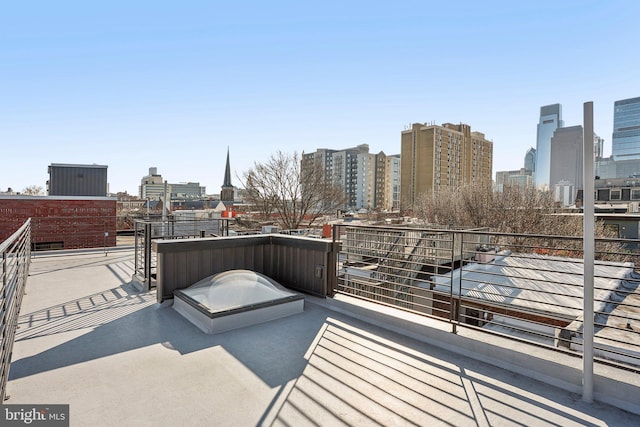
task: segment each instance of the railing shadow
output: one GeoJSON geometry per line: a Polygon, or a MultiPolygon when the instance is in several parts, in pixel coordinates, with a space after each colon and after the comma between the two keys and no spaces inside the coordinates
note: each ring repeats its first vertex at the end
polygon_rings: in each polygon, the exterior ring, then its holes
{"type": "Polygon", "coordinates": [[[634,416],[622,414],[620,418],[608,418],[599,414],[597,405],[581,402],[579,396],[561,391],[538,382],[465,357],[451,354],[440,349],[383,331],[369,325],[349,320],[345,321],[329,317],[302,374],[263,418],[261,422],[265,425],[450,425],[544,425],[555,426],[578,425],[582,426],[611,425],[634,421],[634,416]]]}

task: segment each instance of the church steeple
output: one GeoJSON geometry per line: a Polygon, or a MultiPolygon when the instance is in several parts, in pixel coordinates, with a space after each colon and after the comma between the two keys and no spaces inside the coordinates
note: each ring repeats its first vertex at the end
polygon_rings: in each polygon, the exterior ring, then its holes
{"type": "Polygon", "coordinates": [[[230,162],[229,157],[229,149],[228,147],[227,154],[225,172],[224,179],[221,191],[220,199],[224,202],[233,202],[234,198],[234,188],[231,182],[230,162]]]}
{"type": "Polygon", "coordinates": [[[229,149],[228,147],[227,154],[226,163],[225,174],[224,178],[223,187],[232,187],[231,179],[230,166],[229,153],[229,149]]]}

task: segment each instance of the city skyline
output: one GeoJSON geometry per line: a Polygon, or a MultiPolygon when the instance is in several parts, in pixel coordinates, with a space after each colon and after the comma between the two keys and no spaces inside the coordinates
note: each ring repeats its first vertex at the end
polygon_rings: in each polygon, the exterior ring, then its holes
{"type": "Polygon", "coordinates": [[[582,103],[594,101],[595,132],[605,139],[604,156],[611,155],[614,101],[640,96],[636,72],[639,59],[628,50],[640,36],[636,23],[640,7],[633,2],[568,1],[528,4],[459,2],[450,6],[417,2],[391,6],[366,3],[303,5],[296,3],[221,5],[199,2],[171,6],[142,1],[133,5],[118,1],[102,5],[66,2],[31,7],[19,3],[6,5],[0,32],[4,42],[0,50],[5,67],[0,68],[3,94],[0,101],[0,191],[46,184],[49,163],[107,164],[110,192],[126,191],[133,195],[150,167],[157,167],[169,182],[201,182],[209,194],[221,192],[228,146],[233,184],[239,186],[238,175],[277,151],[312,152],[319,148],[341,148],[369,144],[372,153],[400,154],[401,132],[415,122],[466,123],[493,142],[493,172],[523,168],[526,151],[535,145],[540,106],[561,103],[565,126],[582,125],[582,103]]]}

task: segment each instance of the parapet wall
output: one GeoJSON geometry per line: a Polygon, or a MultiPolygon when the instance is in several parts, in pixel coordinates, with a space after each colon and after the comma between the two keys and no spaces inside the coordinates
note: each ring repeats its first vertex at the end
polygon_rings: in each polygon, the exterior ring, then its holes
{"type": "Polygon", "coordinates": [[[173,292],[178,289],[183,289],[210,275],[234,269],[244,269],[251,270],[267,275],[288,288],[310,294],[323,297],[331,295],[335,287],[338,244],[330,240],[273,234],[262,235],[180,240],[161,240],[153,242],[153,250],[157,255],[157,274],[156,281],[158,303],[173,297],[173,292]]]}

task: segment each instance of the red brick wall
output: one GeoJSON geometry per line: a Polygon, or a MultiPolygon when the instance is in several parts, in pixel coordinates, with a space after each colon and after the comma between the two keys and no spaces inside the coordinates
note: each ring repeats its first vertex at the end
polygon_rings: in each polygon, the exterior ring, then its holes
{"type": "Polygon", "coordinates": [[[48,243],[61,242],[61,248],[68,249],[101,247],[105,246],[116,246],[116,199],[111,200],[99,199],[63,199],[44,197],[19,197],[15,198],[5,197],[0,200],[0,241],[5,240],[23,224],[27,218],[31,218],[31,238],[36,247],[46,247],[48,243]]]}

